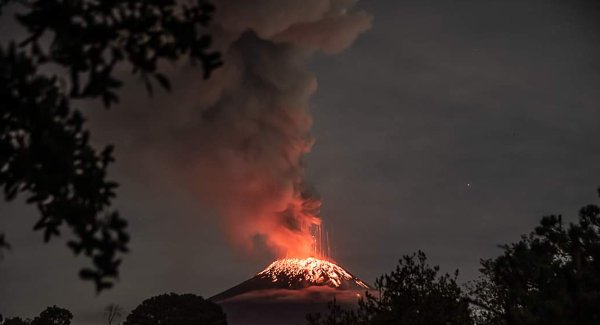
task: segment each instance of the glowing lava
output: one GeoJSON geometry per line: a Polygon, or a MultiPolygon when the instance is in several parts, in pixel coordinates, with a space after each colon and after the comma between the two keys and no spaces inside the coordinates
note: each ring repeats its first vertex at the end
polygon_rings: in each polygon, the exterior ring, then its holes
{"type": "Polygon", "coordinates": [[[257,277],[268,278],[274,283],[278,282],[284,287],[295,289],[299,287],[318,286],[327,286],[335,288],[343,288],[356,286],[369,289],[369,286],[338,265],[326,260],[311,257],[303,259],[293,258],[281,259],[274,262],[265,269],[257,274],[257,277]]]}
{"type": "Polygon", "coordinates": [[[368,285],[337,264],[327,260],[311,257],[307,258],[288,258],[277,260],[250,279],[243,282],[238,285],[212,297],[211,300],[216,301],[224,301],[231,298],[251,293],[280,291],[281,292],[300,292],[304,289],[332,290],[336,292],[356,292],[361,293],[371,288],[368,285]]]}

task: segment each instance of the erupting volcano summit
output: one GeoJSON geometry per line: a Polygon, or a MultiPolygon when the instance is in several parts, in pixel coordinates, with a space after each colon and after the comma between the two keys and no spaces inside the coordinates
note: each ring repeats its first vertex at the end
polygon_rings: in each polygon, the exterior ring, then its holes
{"type": "Polygon", "coordinates": [[[369,286],[340,266],[329,261],[312,257],[303,259],[295,258],[289,258],[277,260],[250,279],[211,298],[213,301],[223,301],[246,293],[274,289],[278,289],[299,290],[311,287],[328,287],[341,290],[368,290],[369,286]]]}

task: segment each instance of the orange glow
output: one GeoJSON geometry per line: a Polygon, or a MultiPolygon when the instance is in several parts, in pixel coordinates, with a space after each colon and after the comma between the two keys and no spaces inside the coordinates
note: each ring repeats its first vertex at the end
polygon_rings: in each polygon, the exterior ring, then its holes
{"type": "Polygon", "coordinates": [[[313,286],[327,286],[337,288],[350,284],[366,289],[370,287],[340,266],[332,262],[312,257],[303,259],[295,258],[288,258],[275,261],[264,270],[257,274],[258,277],[268,277],[272,282],[285,281],[301,281],[313,286]]]}
{"type": "MultiPolygon", "coordinates": [[[[321,200],[304,187],[301,168],[280,170],[266,167],[258,162],[254,164],[244,159],[240,160],[233,156],[228,156],[215,160],[202,160],[194,167],[199,179],[204,179],[199,185],[199,196],[206,203],[214,207],[216,213],[222,216],[223,226],[230,240],[239,248],[250,254],[253,250],[266,248],[278,258],[292,257],[303,258],[311,256],[326,256],[326,250],[316,242],[326,242],[326,233],[314,232],[321,224],[320,213],[321,200]],[[289,173],[300,173],[288,180],[289,173]]],[[[298,159],[305,151],[297,152],[298,159]]]]}
{"type": "MultiPolygon", "coordinates": [[[[321,228],[321,220],[318,216],[320,201],[315,199],[308,199],[297,196],[278,198],[268,195],[261,194],[261,199],[257,199],[247,202],[251,197],[231,203],[224,215],[228,216],[226,228],[233,242],[244,248],[249,252],[256,247],[257,239],[278,258],[305,258],[311,256],[326,257],[326,252],[320,243],[326,240],[316,235],[327,236],[316,230],[321,228]]],[[[257,190],[254,194],[262,193],[257,190]]]]}

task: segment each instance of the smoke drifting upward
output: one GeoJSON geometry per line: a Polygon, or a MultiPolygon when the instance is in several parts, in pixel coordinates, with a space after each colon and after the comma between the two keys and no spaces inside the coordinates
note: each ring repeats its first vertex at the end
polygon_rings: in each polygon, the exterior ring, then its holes
{"type": "Polygon", "coordinates": [[[309,107],[310,98],[317,88],[316,78],[306,67],[306,60],[316,52],[331,54],[341,51],[350,45],[357,35],[370,27],[370,17],[366,14],[349,12],[355,1],[341,0],[224,0],[215,2],[217,9],[213,32],[218,48],[224,55],[225,65],[203,87],[199,105],[203,110],[197,141],[200,159],[194,162],[202,199],[224,217],[229,235],[239,244],[250,248],[259,240],[279,256],[304,257],[314,254],[312,228],[321,224],[319,215],[320,199],[307,187],[304,177],[303,155],[310,151],[313,141],[310,132],[312,122],[309,107]]]}

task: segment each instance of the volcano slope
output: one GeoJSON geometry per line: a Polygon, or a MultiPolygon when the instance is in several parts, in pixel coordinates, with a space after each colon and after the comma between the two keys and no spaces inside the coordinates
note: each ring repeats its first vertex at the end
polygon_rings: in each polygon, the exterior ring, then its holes
{"type": "Polygon", "coordinates": [[[304,323],[306,314],[327,311],[327,304],[335,298],[338,304],[350,307],[354,306],[358,300],[370,287],[364,282],[334,262],[316,258],[310,257],[305,259],[291,258],[281,259],[276,261],[250,279],[210,298],[221,305],[227,314],[229,325],[257,324],[264,325],[292,325],[304,323]]]}

